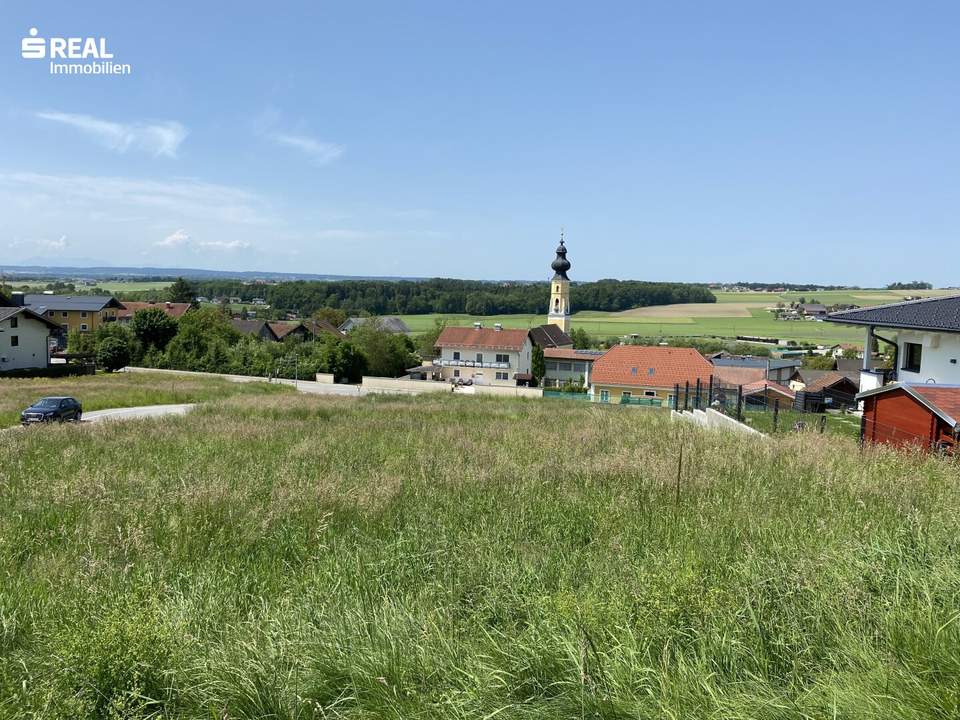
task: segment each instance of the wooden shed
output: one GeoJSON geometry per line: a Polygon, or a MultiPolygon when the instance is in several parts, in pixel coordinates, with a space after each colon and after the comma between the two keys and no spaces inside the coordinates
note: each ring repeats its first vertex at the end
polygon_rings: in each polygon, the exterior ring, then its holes
{"type": "Polygon", "coordinates": [[[856,397],[864,403],[862,430],[864,441],[904,446],[921,446],[953,452],[957,444],[958,426],[956,418],[960,417],[960,386],[952,386],[928,384],[916,385],[895,383],[861,393],[856,397]]]}

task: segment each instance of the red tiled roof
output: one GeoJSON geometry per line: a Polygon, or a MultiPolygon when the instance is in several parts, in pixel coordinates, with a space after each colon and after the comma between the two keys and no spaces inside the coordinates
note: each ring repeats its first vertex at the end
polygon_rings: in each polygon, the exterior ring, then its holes
{"type": "Polygon", "coordinates": [[[949,416],[956,421],[960,421],[960,387],[954,386],[950,387],[924,384],[910,386],[913,391],[920,395],[943,413],[949,416]]]}
{"type": "Polygon", "coordinates": [[[183,316],[191,307],[191,303],[155,302],[123,302],[124,309],[119,310],[117,314],[117,318],[124,319],[131,318],[137,311],[147,309],[155,308],[163,310],[168,316],[177,319],[183,316]]]}
{"type": "Polygon", "coordinates": [[[504,349],[520,351],[528,339],[528,330],[522,329],[504,329],[464,327],[445,327],[440,334],[436,342],[436,347],[456,347],[490,349],[504,349]]]}
{"type": "Polygon", "coordinates": [[[694,384],[698,378],[706,384],[716,368],[693,348],[620,345],[612,348],[594,363],[591,378],[592,383],[632,386],[667,387],[688,382],[694,384]]]}
{"type": "Polygon", "coordinates": [[[729,385],[745,385],[766,379],[766,370],[761,367],[722,366],[716,365],[712,368],[715,381],[729,385]]]}
{"type": "Polygon", "coordinates": [[[580,350],[565,348],[543,348],[543,355],[547,359],[577,360],[591,362],[600,358],[603,353],[598,351],[580,350]]]}
{"type": "Polygon", "coordinates": [[[791,400],[795,398],[795,393],[787,387],[775,382],[767,380],[761,380],[743,386],[743,395],[749,395],[763,392],[768,389],[792,399],[791,400]]]}

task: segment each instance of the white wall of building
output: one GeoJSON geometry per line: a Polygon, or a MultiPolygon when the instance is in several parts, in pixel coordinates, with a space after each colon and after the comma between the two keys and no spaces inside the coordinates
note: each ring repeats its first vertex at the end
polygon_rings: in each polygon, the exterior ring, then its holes
{"type": "Polygon", "coordinates": [[[48,338],[50,330],[46,324],[22,313],[0,321],[0,373],[14,370],[47,367],[49,359],[48,338]],[[13,344],[15,337],[17,344],[13,344]]]}
{"type": "Polygon", "coordinates": [[[522,350],[488,349],[448,346],[442,347],[439,359],[442,365],[441,374],[444,381],[457,378],[465,381],[472,380],[475,384],[516,386],[515,373],[531,373],[532,345],[528,337],[522,350]],[[497,355],[506,357],[506,368],[502,359],[497,361],[497,355]],[[497,378],[497,373],[506,374],[506,378],[497,378]]]}
{"type": "Polygon", "coordinates": [[[897,380],[901,382],[916,384],[932,382],[938,384],[960,384],[960,334],[905,331],[901,331],[897,334],[898,350],[897,380]],[[920,372],[913,372],[903,369],[906,356],[905,343],[914,343],[922,345],[920,372]]]}

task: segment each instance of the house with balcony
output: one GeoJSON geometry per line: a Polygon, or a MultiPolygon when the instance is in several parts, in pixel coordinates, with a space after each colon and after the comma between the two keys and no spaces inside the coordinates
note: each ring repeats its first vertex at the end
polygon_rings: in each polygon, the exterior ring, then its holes
{"type": "Polygon", "coordinates": [[[8,372],[43,369],[49,365],[50,336],[60,332],[59,326],[42,315],[22,306],[0,306],[0,375],[8,372]]]}
{"type": "Polygon", "coordinates": [[[100,325],[117,321],[118,316],[125,306],[112,296],[76,295],[56,295],[51,293],[29,294],[14,292],[11,296],[12,305],[28,308],[59,326],[60,331],[54,334],[58,347],[65,347],[68,333],[76,331],[81,333],[94,332],[100,325]]]}
{"type": "Polygon", "coordinates": [[[929,384],[952,385],[960,384],[960,295],[927,298],[832,313],[825,318],[827,322],[861,326],[864,331],[864,350],[859,378],[859,389],[863,393],[893,382],[910,385],[929,384]],[[877,349],[879,339],[895,347],[893,369],[874,369],[872,358],[877,349]]]}
{"type": "Polygon", "coordinates": [[[471,327],[447,327],[442,330],[436,342],[437,356],[432,363],[442,381],[470,381],[474,384],[507,386],[528,385],[532,380],[532,343],[528,329],[503,329],[499,323],[487,329],[479,321],[471,327]]]}

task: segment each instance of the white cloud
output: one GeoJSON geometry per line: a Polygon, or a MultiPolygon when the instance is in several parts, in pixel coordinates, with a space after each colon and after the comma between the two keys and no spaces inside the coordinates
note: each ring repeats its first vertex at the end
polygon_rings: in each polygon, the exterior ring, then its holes
{"type": "Polygon", "coordinates": [[[62,234],[58,239],[54,240],[48,239],[16,239],[9,243],[9,248],[24,247],[31,247],[38,250],[51,251],[62,250],[68,247],[67,236],[62,234]]]}
{"type": "Polygon", "coordinates": [[[179,229],[154,244],[159,247],[178,247],[190,242],[190,237],[183,229],[179,229]]]}
{"type": "Polygon", "coordinates": [[[194,239],[184,229],[179,229],[153,244],[157,247],[166,248],[186,248],[196,252],[204,250],[228,251],[251,248],[251,243],[240,239],[228,240],[214,240],[198,241],[194,239]]]}
{"type": "Polygon", "coordinates": [[[301,152],[317,165],[323,165],[332,162],[342,155],[344,151],[344,147],[338,144],[320,141],[307,136],[282,133],[271,133],[267,136],[277,144],[293,148],[301,152]]]}
{"type": "Polygon", "coordinates": [[[203,182],[192,178],[179,178],[165,181],[143,180],[120,177],[103,177],[79,175],[49,175],[25,172],[0,173],[0,196],[10,196],[16,203],[20,197],[32,199],[36,206],[33,212],[40,212],[44,204],[57,211],[67,208],[81,208],[120,215],[127,214],[134,208],[140,214],[146,211],[160,212],[165,217],[189,218],[223,224],[262,225],[275,221],[267,212],[266,202],[258,195],[239,188],[203,182]],[[46,204],[37,199],[47,198],[46,204]]]}
{"type": "Polygon", "coordinates": [[[154,156],[176,157],[178,148],[189,132],[180,122],[170,121],[131,123],[121,123],[105,120],[82,114],[54,112],[37,112],[36,117],[46,120],[61,123],[77,129],[91,136],[107,148],[122,153],[132,148],[150,153],[154,156]]]}

